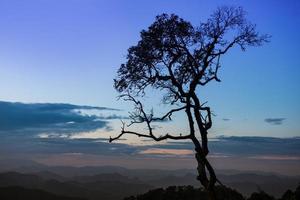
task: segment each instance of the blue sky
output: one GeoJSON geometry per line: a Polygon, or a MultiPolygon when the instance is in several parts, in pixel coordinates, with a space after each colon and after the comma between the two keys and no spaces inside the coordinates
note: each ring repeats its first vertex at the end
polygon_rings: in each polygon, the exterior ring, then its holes
{"type": "MultiPolygon", "coordinates": [[[[128,1],[74,0],[0,0],[0,101],[7,102],[42,103],[63,103],[121,109],[123,111],[109,112],[97,117],[98,121],[95,125],[91,114],[88,119],[79,114],[75,114],[69,110],[63,110],[69,118],[60,122],[71,122],[82,119],[84,128],[91,123],[92,129],[98,128],[103,131],[118,131],[120,126],[118,118],[126,118],[126,112],[132,107],[126,103],[116,100],[117,93],[113,88],[113,80],[121,63],[125,61],[126,52],[129,47],[136,44],[139,39],[139,33],[142,29],[146,29],[154,20],[155,16],[162,13],[174,13],[196,25],[207,19],[213,10],[222,5],[234,5],[241,6],[247,11],[249,20],[257,24],[257,28],[260,32],[272,35],[271,42],[259,48],[249,48],[246,52],[242,52],[238,49],[234,49],[222,58],[220,73],[221,83],[212,83],[198,93],[203,102],[208,101],[215,114],[211,137],[218,137],[222,135],[231,136],[300,137],[299,115],[300,111],[300,78],[300,63],[298,56],[300,49],[300,2],[295,0],[283,1],[260,0],[248,1],[210,1],[148,0],[144,1],[132,0],[128,1]],[[109,115],[113,118],[108,120],[109,115]]],[[[42,130],[32,126],[36,135],[43,133],[55,135],[55,131],[60,133],[67,127],[58,127],[50,131],[47,122],[42,130]]],[[[147,97],[148,107],[159,109],[160,102],[156,100],[159,94],[150,93],[147,97]]],[[[77,134],[83,129],[75,130],[77,126],[69,125],[70,131],[77,134]]],[[[178,123],[176,130],[186,126],[182,123],[178,123]]],[[[0,110],[0,119],[5,119],[5,115],[0,110]]],[[[110,136],[101,134],[101,138],[110,136]]],[[[88,138],[89,134],[81,133],[88,138]]],[[[87,128],[85,132],[92,131],[87,128]]]]}

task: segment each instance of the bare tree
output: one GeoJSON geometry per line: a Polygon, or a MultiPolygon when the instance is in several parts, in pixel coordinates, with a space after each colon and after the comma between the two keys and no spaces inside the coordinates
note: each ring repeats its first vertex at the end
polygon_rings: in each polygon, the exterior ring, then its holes
{"type": "Polygon", "coordinates": [[[114,81],[114,86],[121,95],[124,100],[133,102],[135,106],[134,112],[130,113],[131,123],[127,125],[123,123],[122,129],[120,134],[114,138],[110,138],[110,142],[119,139],[125,134],[129,134],[152,139],[156,141],[160,141],[168,139],[177,140],[184,140],[188,139],[192,141],[195,147],[195,155],[198,165],[197,169],[198,173],[197,178],[208,192],[211,200],[216,199],[214,192],[214,185],[218,181],[214,170],[207,158],[209,152],[208,145],[208,131],[212,126],[212,115],[210,107],[206,106],[199,99],[197,91],[210,82],[214,80],[220,82],[218,75],[218,71],[220,67],[220,60],[221,56],[227,53],[229,49],[235,46],[239,46],[243,51],[249,46],[259,46],[268,41],[269,35],[260,35],[256,30],[255,25],[246,20],[245,13],[241,7],[220,7],[214,12],[206,22],[197,27],[173,14],[171,15],[164,14],[157,16],[155,22],[146,30],[141,30],[141,38],[137,45],[128,48],[127,62],[121,65],[118,71],[117,77],[114,81]],[[153,112],[147,113],[141,101],[136,99],[138,96],[143,97],[148,87],[164,91],[163,102],[174,107],[161,117],[154,117],[153,112]],[[171,119],[172,114],[180,111],[185,112],[189,127],[189,132],[185,134],[172,134],[166,133],[157,135],[154,130],[153,126],[153,122],[162,121],[167,119],[171,119]],[[137,123],[144,123],[147,127],[147,132],[139,132],[126,130],[127,127],[137,123]]]}

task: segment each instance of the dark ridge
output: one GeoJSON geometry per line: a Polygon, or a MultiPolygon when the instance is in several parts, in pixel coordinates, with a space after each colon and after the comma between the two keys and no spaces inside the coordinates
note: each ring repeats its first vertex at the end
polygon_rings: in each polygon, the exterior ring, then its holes
{"type": "Polygon", "coordinates": [[[0,187],[0,199],[3,200],[87,200],[83,198],[70,197],[57,195],[41,190],[37,189],[29,189],[17,186],[11,186],[9,187],[0,187]]]}

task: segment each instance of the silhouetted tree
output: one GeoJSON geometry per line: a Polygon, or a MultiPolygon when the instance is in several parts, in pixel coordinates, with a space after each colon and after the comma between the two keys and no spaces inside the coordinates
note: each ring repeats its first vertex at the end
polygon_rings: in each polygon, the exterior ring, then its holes
{"type": "Polygon", "coordinates": [[[295,196],[296,200],[300,200],[300,183],[296,189],[295,194],[295,196]]]}
{"type": "Polygon", "coordinates": [[[152,139],[156,141],[160,141],[168,139],[179,140],[191,139],[195,147],[195,155],[198,165],[198,179],[209,193],[211,199],[215,199],[214,190],[214,185],[218,181],[213,168],[207,158],[209,152],[207,135],[209,130],[212,126],[212,115],[210,107],[201,102],[196,91],[200,87],[206,86],[209,82],[214,80],[219,82],[218,71],[220,67],[220,60],[221,56],[227,53],[232,47],[237,46],[244,50],[249,46],[259,46],[268,40],[268,35],[260,35],[256,30],[255,25],[246,20],[244,10],[239,7],[221,7],[216,10],[205,23],[202,23],[197,27],[173,14],[172,15],[164,14],[157,16],[155,22],[146,30],[141,31],[141,39],[137,45],[128,48],[127,62],[119,67],[117,78],[114,81],[114,86],[118,92],[122,93],[121,97],[126,101],[132,101],[135,105],[135,110],[130,115],[131,123],[126,126],[124,121],[120,135],[110,139],[110,143],[126,134],[131,134],[152,139]],[[136,97],[145,95],[145,89],[149,87],[165,91],[163,98],[163,102],[175,107],[160,117],[155,117],[152,111],[147,114],[141,101],[137,100],[136,97]],[[181,111],[185,111],[189,126],[189,133],[185,134],[163,134],[157,135],[153,127],[153,122],[161,121],[171,119],[172,114],[181,111]],[[137,123],[145,123],[147,126],[147,133],[131,131],[124,128],[137,123]]]}
{"type": "Polygon", "coordinates": [[[282,196],[280,200],[297,200],[295,199],[295,195],[290,189],[286,191],[282,196]]]}

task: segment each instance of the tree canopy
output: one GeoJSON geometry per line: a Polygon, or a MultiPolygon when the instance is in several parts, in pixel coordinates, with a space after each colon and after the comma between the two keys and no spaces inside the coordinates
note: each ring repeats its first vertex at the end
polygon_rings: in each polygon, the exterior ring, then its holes
{"type": "Polygon", "coordinates": [[[119,68],[117,77],[115,80],[115,88],[120,92],[128,92],[136,94],[140,94],[144,92],[145,88],[149,86],[159,89],[167,89],[167,95],[165,99],[173,103],[181,99],[189,93],[193,93],[198,85],[204,86],[211,80],[221,81],[217,75],[220,64],[220,56],[224,54],[232,47],[237,46],[244,50],[249,46],[259,46],[268,40],[269,35],[260,35],[256,30],[256,26],[248,21],[245,16],[245,11],[239,7],[221,7],[214,12],[206,22],[200,24],[200,26],[194,26],[189,22],[182,19],[174,14],[164,14],[157,16],[155,22],[146,30],[141,31],[141,38],[137,45],[133,46],[128,49],[127,62],[119,68]]]}

